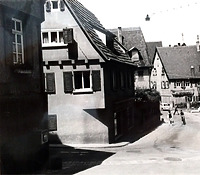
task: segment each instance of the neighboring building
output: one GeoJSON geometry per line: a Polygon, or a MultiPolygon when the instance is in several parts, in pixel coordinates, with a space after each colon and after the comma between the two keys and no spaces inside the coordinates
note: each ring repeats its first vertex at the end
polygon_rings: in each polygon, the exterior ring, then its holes
{"type": "Polygon", "coordinates": [[[3,174],[18,174],[16,173],[22,174],[32,172],[43,167],[44,164],[48,157],[48,140],[47,105],[47,96],[45,95],[44,88],[42,62],[41,37],[41,29],[40,25],[44,18],[44,13],[43,9],[44,1],[27,1],[23,0],[19,1],[15,1],[1,0],[0,3],[0,55],[0,139],[0,168],[3,174]]]}
{"type": "Polygon", "coordinates": [[[62,143],[111,143],[129,131],[134,125],[134,109],[133,105],[134,101],[134,73],[135,67],[124,47],[117,40],[115,35],[104,28],[93,13],[92,13],[76,0],[47,0],[45,6],[45,22],[42,23],[42,41],[44,65],[44,69],[46,80],[46,91],[48,94],[48,105],[50,116],[52,119],[52,125],[51,134],[56,134],[62,143]]]}
{"type": "Polygon", "coordinates": [[[157,47],[156,52],[153,62],[153,68],[151,74],[151,82],[152,88],[156,89],[160,92],[161,96],[161,101],[164,102],[169,103],[173,105],[175,104],[184,103],[192,101],[199,101],[200,73],[200,56],[199,47],[195,46],[179,46],[175,47],[157,47]]]}
{"type": "Polygon", "coordinates": [[[118,29],[111,29],[109,30],[118,36],[119,43],[120,42],[127,48],[129,53],[131,57],[133,62],[138,66],[137,70],[135,72],[135,87],[138,88],[145,88],[149,89],[150,87],[150,83],[151,65],[149,58],[147,47],[144,36],[140,27],[128,28],[124,28],[118,27],[118,29]]]}
{"type": "Polygon", "coordinates": [[[151,66],[153,64],[153,60],[155,55],[156,49],[156,47],[162,47],[162,41],[159,41],[155,42],[146,42],[148,53],[151,66]]]}

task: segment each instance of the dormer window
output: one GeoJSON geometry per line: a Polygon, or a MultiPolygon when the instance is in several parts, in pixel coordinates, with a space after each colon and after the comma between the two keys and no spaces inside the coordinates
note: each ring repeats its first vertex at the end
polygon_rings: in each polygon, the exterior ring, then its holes
{"type": "Polygon", "coordinates": [[[65,5],[63,0],[48,0],[46,3],[46,12],[50,12],[55,10],[56,11],[60,9],[60,11],[64,11],[65,9],[65,5]]]}
{"type": "Polygon", "coordinates": [[[58,9],[58,1],[54,0],[56,1],[52,1],[52,8],[54,9],[58,9]]]}

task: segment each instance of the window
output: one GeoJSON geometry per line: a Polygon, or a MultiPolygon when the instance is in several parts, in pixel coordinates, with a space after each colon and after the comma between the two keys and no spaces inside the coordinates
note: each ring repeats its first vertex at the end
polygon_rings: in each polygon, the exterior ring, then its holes
{"type": "Polygon", "coordinates": [[[138,80],[140,81],[144,80],[143,74],[145,73],[142,71],[138,71],[138,80]]]}
{"type": "Polygon", "coordinates": [[[161,88],[164,89],[169,89],[169,82],[167,81],[162,81],[161,84],[161,88]]]}
{"type": "Polygon", "coordinates": [[[165,84],[166,89],[169,89],[169,81],[166,81],[165,84]]]}
{"type": "Polygon", "coordinates": [[[49,43],[48,32],[44,32],[42,35],[43,39],[43,43],[49,43]]]}
{"type": "Polygon", "coordinates": [[[54,9],[58,9],[58,1],[56,0],[54,1],[52,1],[52,8],[54,9]]]}
{"type": "Polygon", "coordinates": [[[165,85],[165,81],[162,81],[161,84],[161,89],[165,89],[166,88],[165,85]]]}
{"type": "Polygon", "coordinates": [[[51,5],[50,1],[47,1],[46,4],[46,12],[51,12],[51,5]]]}
{"type": "Polygon", "coordinates": [[[152,88],[153,89],[157,89],[157,82],[155,81],[153,82],[151,82],[152,88]]]}
{"type": "Polygon", "coordinates": [[[15,19],[13,17],[12,22],[12,27],[13,41],[12,39],[13,47],[13,63],[16,64],[23,64],[24,62],[24,54],[23,41],[23,37],[22,22],[21,20],[15,19]]]}
{"type": "Polygon", "coordinates": [[[181,82],[176,82],[177,87],[180,86],[181,86],[181,82]]]}
{"type": "Polygon", "coordinates": [[[63,0],[48,0],[46,3],[46,12],[51,12],[52,9],[53,11],[56,10],[54,11],[59,10],[60,7],[60,11],[64,11],[65,9],[65,5],[63,0]]]}
{"type": "Polygon", "coordinates": [[[127,71],[127,76],[128,84],[128,88],[131,88],[132,86],[132,75],[130,71],[128,73],[127,71]]]}
{"type": "Polygon", "coordinates": [[[185,86],[190,86],[190,82],[185,82],[185,86]]]}
{"type": "Polygon", "coordinates": [[[163,66],[162,69],[162,71],[161,75],[164,76],[165,75],[165,71],[163,66]]]}
{"type": "Polygon", "coordinates": [[[121,71],[120,74],[120,84],[122,89],[126,88],[125,87],[125,77],[124,72],[121,71]]]}
{"type": "Polygon", "coordinates": [[[92,90],[95,91],[101,91],[101,84],[100,71],[98,70],[95,70],[91,71],[83,71],[65,72],[63,73],[64,85],[64,92],[66,93],[70,93],[75,92],[73,93],[80,92],[91,92],[92,90]]]}
{"type": "Polygon", "coordinates": [[[63,0],[60,0],[60,10],[63,11],[65,10],[65,5],[63,0]]]}
{"type": "Polygon", "coordinates": [[[46,92],[50,94],[55,94],[56,93],[55,86],[55,74],[53,73],[46,73],[46,92]]]}
{"type": "Polygon", "coordinates": [[[174,82],[174,88],[176,88],[176,82],[174,82]]]}
{"type": "Polygon", "coordinates": [[[59,38],[58,36],[59,40],[59,43],[64,43],[63,34],[64,33],[60,31],[59,34],[59,38]]]}
{"type": "Polygon", "coordinates": [[[46,32],[42,32],[42,42],[43,46],[47,46],[58,45],[62,45],[64,44],[63,33],[62,31],[50,31],[46,32]]]}
{"type": "Polygon", "coordinates": [[[57,41],[57,32],[51,32],[51,43],[57,43],[58,39],[57,41]]]}
{"type": "Polygon", "coordinates": [[[91,83],[90,76],[90,71],[76,71],[78,72],[74,72],[74,81],[75,89],[82,89],[91,88],[91,84],[90,81],[91,83]]]}
{"type": "Polygon", "coordinates": [[[112,82],[111,81],[112,87],[112,89],[115,90],[117,89],[117,72],[113,70],[111,74],[111,78],[112,82]]]}
{"type": "Polygon", "coordinates": [[[155,67],[153,70],[153,76],[157,76],[157,71],[155,67]]]}
{"type": "Polygon", "coordinates": [[[117,114],[115,111],[114,116],[114,130],[115,136],[117,136],[121,134],[121,117],[120,116],[121,112],[117,112],[117,114]]]}

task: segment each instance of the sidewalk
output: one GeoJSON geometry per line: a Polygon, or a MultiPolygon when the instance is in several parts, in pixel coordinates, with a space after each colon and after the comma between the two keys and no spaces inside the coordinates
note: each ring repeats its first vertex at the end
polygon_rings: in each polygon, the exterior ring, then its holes
{"type": "Polygon", "coordinates": [[[63,147],[67,146],[75,148],[80,148],[78,149],[85,148],[107,148],[122,147],[127,145],[131,142],[126,141],[128,142],[123,142],[108,144],[51,144],[48,146],[53,147],[63,147]]]}

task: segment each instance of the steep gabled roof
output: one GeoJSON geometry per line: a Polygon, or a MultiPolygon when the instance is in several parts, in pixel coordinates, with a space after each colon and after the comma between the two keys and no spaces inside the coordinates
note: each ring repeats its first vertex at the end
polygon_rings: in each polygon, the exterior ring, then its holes
{"type": "Polygon", "coordinates": [[[191,79],[200,78],[200,72],[199,68],[200,64],[200,52],[197,52],[197,50],[196,46],[182,46],[178,47],[157,47],[157,52],[161,60],[166,71],[167,75],[169,79],[191,79]],[[193,66],[194,70],[194,75],[191,70],[191,66],[193,66]]]}
{"type": "MultiPolygon", "coordinates": [[[[147,47],[142,31],[140,27],[132,27],[128,28],[122,28],[122,35],[124,38],[123,42],[125,47],[129,50],[134,47],[138,49],[140,52],[143,59],[143,63],[142,64],[146,66],[150,66],[151,65],[149,59],[148,53],[147,51],[147,47]]],[[[118,29],[110,29],[110,31],[116,35],[117,35],[118,29]]]]}
{"type": "Polygon", "coordinates": [[[107,60],[114,60],[126,63],[132,64],[127,52],[126,53],[115,38],[114,41],[114,47],[116,52],[114,52],[105,45],[99,37],[95,30],[97,30],[103,33],[107,36],[111,36],[109,37],[113,38],[117,37],[114,35],[103,27],[103,26],[93,13],[84,7],[81,3],[76,0],[65,0],[64,2],[78,24],[86,36],[93,46],[102,57],[107,60]]]}
{"type": "Polygon", "coordinates": [[[147,49],[149,57],[149,58],[151,65],[155,54],[156,48],[157,47],[162,47],[162,41],[157,41],[159,42],[146,42],[147,46],[147,49]]]}

